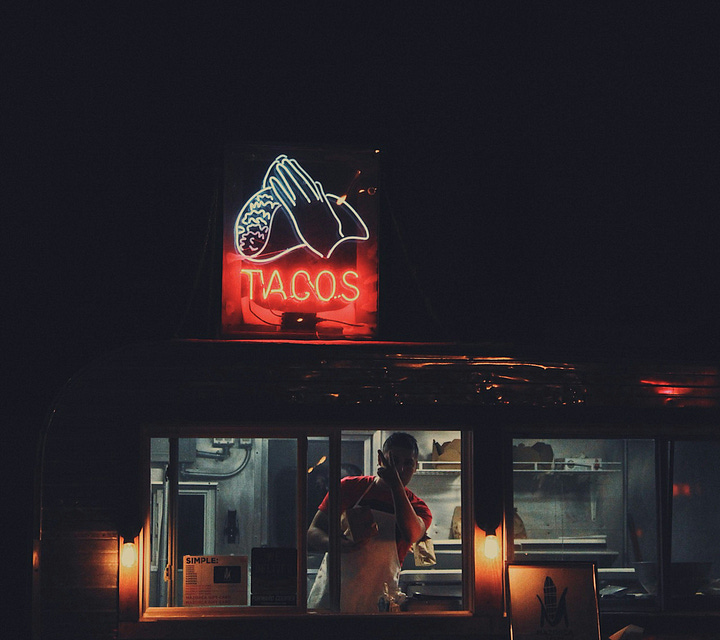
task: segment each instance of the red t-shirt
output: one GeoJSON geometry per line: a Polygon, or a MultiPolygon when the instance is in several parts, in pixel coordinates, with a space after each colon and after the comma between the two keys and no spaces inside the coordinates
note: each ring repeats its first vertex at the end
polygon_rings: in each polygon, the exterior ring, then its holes
{"type": "MultiPolygon", "coordinates": [[[[374,480],[374,476],[349,476],[341,479],[340,492],[340,512],[355,506],[358,501],[374,480]]],[[[378,484],[369,491],[362,499],[360,504],[382,512],[394,513],[394,508],[391,491],[386,485],[378,484]]],[[[406,494],[415,513],[424,521],[427,532],[432,521],[432,514],[426,503],[405,487],[406,494]]],[[[401,564],[413,544],[401,538],[399,531],[396,531],[396,540],[399,560],[401,564]]],[[[329,506],[329,497],[327,494],[317,509],[327,513],[329,506]]]]}

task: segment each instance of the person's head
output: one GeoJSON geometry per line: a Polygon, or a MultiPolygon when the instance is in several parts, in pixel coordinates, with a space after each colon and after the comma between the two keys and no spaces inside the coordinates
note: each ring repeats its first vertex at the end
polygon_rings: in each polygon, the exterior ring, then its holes
{"type": "Polygon", "coordinates": [[[414,436],[408,433],[402,432],[394,432],[385,441],[383,445],[383,453],[386,457],[392,456],[399,475],[403,485],[407,485],[416,470],[419,452],[417,442],[414,436]]]}

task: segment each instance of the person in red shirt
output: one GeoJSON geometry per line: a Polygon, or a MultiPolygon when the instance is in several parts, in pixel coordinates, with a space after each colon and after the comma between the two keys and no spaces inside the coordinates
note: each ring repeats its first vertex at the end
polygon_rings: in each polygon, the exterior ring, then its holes
{"type": "MultiPolygon", "coordinates": [[[[378,602],[386,583],[391,594],[398,590],[398,578],[403,559],[413,544],[423,538],[432,520],[432,515],[426,503],[406,487],[417,469],[418,447],[415,438],[410,434],[399,432],[390,435],[378,453],[377,476],[351,476],[342,479],[340,487],[340,512],[356,506],[369,507],[377,527],[377,534],[357,541],[344,536],[341,541],[341,611],[356,613],[378,612],[378,602]]],[[[310,551],[327,552],[329,540],[328,506],[329,498],[327,494],[320,504],[309,528],[307,538],[310,551]]],[[[315,609],[329,608],[329,601],[326,553],[308,597],[308,608],[315,609]]]]}

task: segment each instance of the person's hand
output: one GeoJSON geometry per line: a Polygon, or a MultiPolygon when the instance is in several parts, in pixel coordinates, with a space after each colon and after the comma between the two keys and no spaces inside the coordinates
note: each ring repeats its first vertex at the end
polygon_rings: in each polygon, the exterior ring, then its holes
{"type": "Polygon", "coordinates": [[[368,238],[367,228],[357,214],[347,203],[341,202],[333,194],[326,194],[321,183],[313,180],[309,174],[293,159],[280,155],[271,166],[266,177],[265,182],[270,188],[275,199],[289,215],[296,234],[309,249],[321,257],[328,258],[338,244],[344,240],[353,238],[362,240],[368,238]]]}
{"type": "Polygon", "coordinates": [[[402,481],[395,465],[395,461],[391,452],[387,457],[383,454],[382,450],[378,450],[378,467],[377,474],[379,478],[387,483],[391,488],[394,486],[402,486],[402,481]]]}

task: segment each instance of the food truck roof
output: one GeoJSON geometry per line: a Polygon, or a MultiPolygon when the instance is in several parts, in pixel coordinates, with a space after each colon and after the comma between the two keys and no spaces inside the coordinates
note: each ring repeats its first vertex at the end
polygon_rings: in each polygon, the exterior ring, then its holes
{"type": "Polygon", "coordinates": [[[585,363],[551,362],[516,357],[487,355],[488,349],[482,345],[437,343],[360,342],[172,340],[131,346],[114,352],[88,365],[69,381],[61,397],[63,402],[118,405],[131,399],[133,405],[172,413],[192,407],[239,403],[252,413],[252,407],[268,410],[302,404],[330,407],[370,404],[383,407],[474,406],[556,407],[571,406],[633,408],[717,408],[720,404],[720,374],[716,366],[649,363],[585,363]]]}

